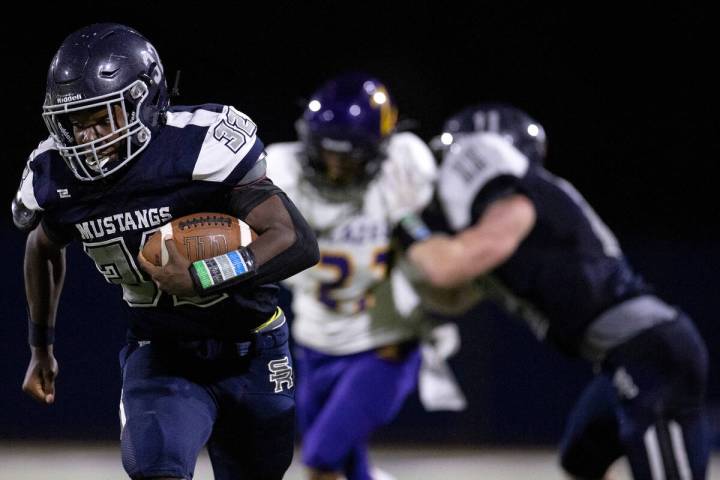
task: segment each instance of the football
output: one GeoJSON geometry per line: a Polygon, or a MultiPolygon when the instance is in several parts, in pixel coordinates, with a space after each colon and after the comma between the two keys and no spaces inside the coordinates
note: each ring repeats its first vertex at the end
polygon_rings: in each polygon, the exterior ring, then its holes
{"type": "Polygon", "coordinates": [[[164,225],[149,237],[142,250],[143,256],[150,262],[157,266],[165,265],[168,260],[168,251],[162,238],[172,237],[180,254],[191,261],[214,257],[250,244],[258,235],[244,222],[228,214],[204,212],[188,215],[175,219],[164,225]]]}

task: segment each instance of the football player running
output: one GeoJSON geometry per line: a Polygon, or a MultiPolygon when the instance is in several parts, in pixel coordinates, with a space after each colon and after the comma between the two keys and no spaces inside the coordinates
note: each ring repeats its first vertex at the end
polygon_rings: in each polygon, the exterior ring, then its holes
{"type": "Polygon", "coordinates": [[[318,236],[320,263],[287,281],[294,294],[292,334],[297,346],[295,353],[298,370],[297,408],[302,440],[302,458],[311,480],[382,478],[368,466],[368,443],[371,433],[394,418],[408,395],[416,389],[420,359],[418,341],[421,325],[380,306],[389,298],[388,270],[391,231],[407,215],[421,210],[431,199],[436,168],[431,151],[417,136],[408,132],[396,132],[397,110],[390,93],[379,80],[363,73],[347,73],[331,79],[314,92],[296,125],[300,141],[268,145],[268,174],[291,197],[318,236]]]}
{"type": "MultiPolygon", "coordinates": [[[[319,256],[312,231],[286,196],[265,177],[264,148],[251,119],[231,106],[210,104],[180,107],[170,106],[163,66],[153,45],[135,30],[119,24],[95,24],[78,30],[66,38],[50,64],[43,116],[51,135],[31,153],[12,209],[16,225],[29,232],[25,255],[25,282],[29,311],[29,339],[32,354],[22,389],[44,404],[54,403],[57,368],[53,347],[55,319],[65,271],[65,245],[77,239],[108,282],[121,286],[129,325],[127,343],[120,356],[124,380],[120,404],[122,463],[131,479],[191,479],[200,449],[207,445],[216,479],[281,479],[292,459],[294,432],[294,378],[284,314],[278,309],[276,282],[314,264],[319,256]],[[171,239],[166,242],[170,261],[163,267],[154,267],[138,254],[149,235],[173,218],[204,211],[226,212],[246,221],[260,235],[252,244],[233,253],[234,267],[202,284],[193,281],[189,270],[198,266],[180,255],[171,239]]],[[[200,262],[227,262],[222,256],[200,262]]]]}
{"type": "Polygon", "coordinates": [[[601,479],[615,459],[626,454],[635,479],[705,479],[709,446],[704,404],[708,363],[705,344],[687,314],[659,299],[628,264],[613,234],[571,184],[544,169],[545,135],[543,128],[525,113],[509,106],[486,104],[468,108],[448,120],[439,141],[445,147],[436,191],[448,225],[448,234],[436,234],[424,239],[419,234],[407,254],[423,278],[437,286],[448,287],[475,278],[514,313],[523,317],[536,335],[563,351],[596,363],[599,374],[582,395],[571,417],[561,447],[561,465],[576,478],[601,479]]]}

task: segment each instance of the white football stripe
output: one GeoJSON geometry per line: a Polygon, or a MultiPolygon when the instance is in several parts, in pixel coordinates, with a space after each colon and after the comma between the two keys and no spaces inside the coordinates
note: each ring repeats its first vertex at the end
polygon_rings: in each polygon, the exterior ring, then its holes
{"type": "Polygon", "coordinates": [[[250,228],[246,223],[238,219],[238,223],[240,228],[240,245],[244,247],[248,245],[248,244],[252,242],[252,236],[250,228]]]}
{"type": "Polygon", "coordinates": [[[169,236],[170,238],[174,238],[172,227],[171,223],[167,223],[160,228],[160,241],[161,261],[161,265],[164,266],[166,265],[169,259],[169,255],[165,243],[165,239],[169,236]]]}

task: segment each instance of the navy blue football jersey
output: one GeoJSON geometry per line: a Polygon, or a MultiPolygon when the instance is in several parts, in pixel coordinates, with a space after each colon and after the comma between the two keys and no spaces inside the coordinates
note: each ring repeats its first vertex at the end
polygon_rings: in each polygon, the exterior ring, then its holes
{"type": "Polygon", "coordinates": [[[576,351],[587,326],[602,312],[622,301],[648,292],[649,288],[630,268],[615,237],[575,188],[563,179],[534,164],[496,133],[481,133],[461,138],[445,156],[439,177],[438,196],[451,231],[459,231],[477,222],[491,201],[512,193],[522,193],[531,200],[536,211],[536,225],[510,258],[486,278],[480,279],[502,296],[505,304],[525,318],[538,336],[552,340],[565,350],[576,351]]]}
{"type": "Polygon", "coordinates": [[[229,106],[209,104],[189,107],[172,107],[167,115],[167,121],[143,153],[129,163],[127,167],[106,179],[90,182],[77,180],[57,152],[53,139],[48,138],[32,153],[28,162],[29,171],[20,186],[23,203],[30,208],[43,211],[42,226],[50,238],[61,245],[77,239],[108,282],[120,286],[130,320],[129,336],[134,339],[169,338],[244,338],[250,330],[267,320],[276,310],[277,286],[267,285],[252,289],[237,288],[221,294],[207,297],[181,298],[163,293],[139,267],[136,256],[150,235],[173,218],[204,211],[229,213],[229,196],[233,188],[241,184],[246,174],[264,155],[264,146],[256,134],[257,127],[246,115],[229,106]]]}

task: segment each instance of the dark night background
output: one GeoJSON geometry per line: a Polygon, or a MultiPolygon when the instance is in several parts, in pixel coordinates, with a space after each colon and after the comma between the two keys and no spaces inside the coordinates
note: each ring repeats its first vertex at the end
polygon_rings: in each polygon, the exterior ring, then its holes
{"type": "MultiPolygon", "coordinates": [[[[464,9],[445,2],[407,4],[331,2],[277,2],[265,7],[217,2],[164,3],[146,2],[105,2],[100,10],[90,2],[29,6],[24,12],[5,15],[0,28],[3,128],[2,202],[8,207],[0,225],[5,265],[0,297],[0,438],[116,438],[119,377],[116,359],[125,326],[112,307],[121,300],[115,287],[108,287],[76,246],[70,250],[68,275],[58,320],[57,353],[61,368],[56,405],[48,409],[23,396],[19,389],[28,359],[21,271],[24,236],[11,227],[9,207],[28,154],[47,134],[40,116],[47,66],[65,35],[86,24],[101,21],[125,22],[150,38],[160,54],[171,84],[175,70],[182,69],[181,96],[175,103],[190,104],[212,102],[232,104],[255,119],[265,144],[294,138],[293,122],[301,113],[301,99],[327,78],[348,69],[368,71],[385,81],[404,118],[416,121],[416,131],[426,140],[438,132],[444,118],[470,103],[485,100],[504,100],[526,109],[544,125],[549,137],[548,167],[576,185],[621,240],[631,261],[669,302],[679,304],[693,316],[710,346],[712,361],[710,392],[712,404],[720,404],[720,334],[714,322],[720,303],[720,257],[714,164],[720,153],[716,98],[718,94],[716,23],[704,9],[594,6],[576,10],[554,10],[537,2],[532,4],[478,3],[464,9]]],[[[591,370],[537,345],[522,328],[487,307],[461,322],[465,347],[454,363],[472,404],[468,413],[423,415],[416,399],[410,402],[395,425],[378,434],[379,439],[398,440],[500,443],[556,443],[566,413],[591,370]]]]}

